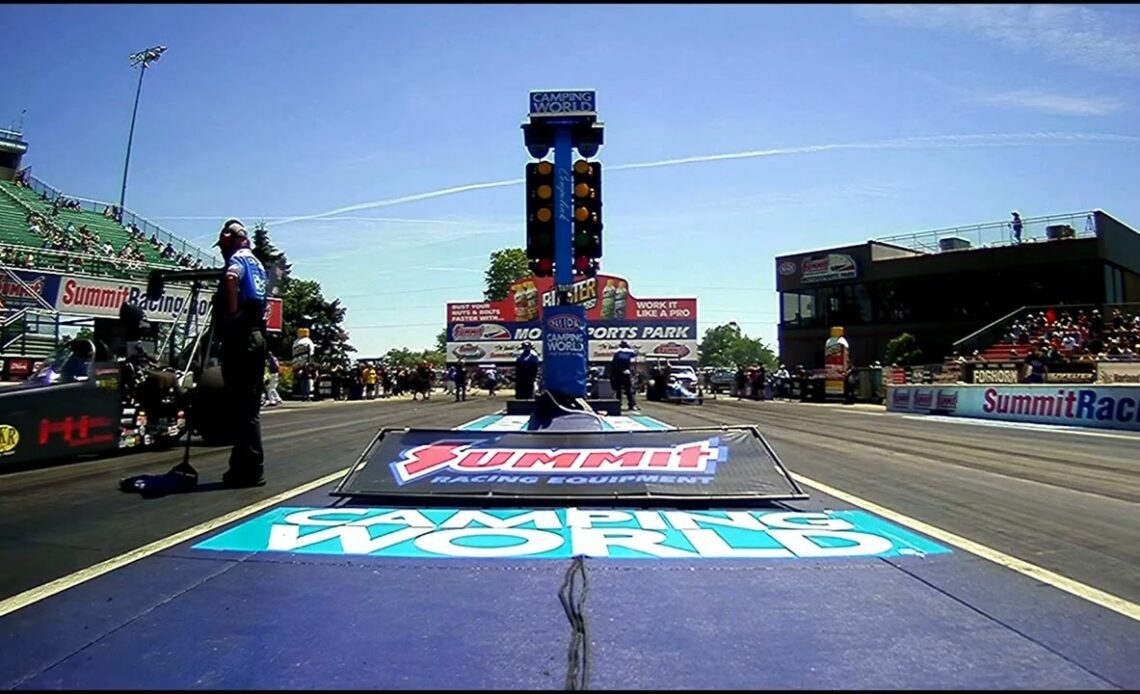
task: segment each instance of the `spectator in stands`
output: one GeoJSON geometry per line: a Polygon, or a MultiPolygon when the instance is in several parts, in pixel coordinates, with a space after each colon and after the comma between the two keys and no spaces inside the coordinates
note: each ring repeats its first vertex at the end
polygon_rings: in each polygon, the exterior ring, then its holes
{"type": "Polygon", "coordinates": [[[1022,235],[1023,225],[1018,211],[1015,210],[1011,212],[1012,220],[1010,226],[1013,231],[1015,242],[1019,244],[1022,242],[1022,235]]]}
{"type": "Polygon", "coordinates": [[[1064,357],[1060,351],[1058,344],[1052,343],[1043,343],[1039,350],[1043,351],[1047,362],[1056,362],[1063,361],[1064,357]]]}
{"type": "Polygon", "coordinates": [[[1027,370],[1026,379],[1026,383],[1039,384],[1044,383],[1047,369],[1044,356],[1039,350],[1035,350],[1026,357],[1025,364],[1027,370]]]}
{"type": "Polygon", "coordinates": [[[112,218],[112,214],[109,206],[105,206],[103,211],[102,214],[104,218],[108,218],[108,219],[112,218]]]}

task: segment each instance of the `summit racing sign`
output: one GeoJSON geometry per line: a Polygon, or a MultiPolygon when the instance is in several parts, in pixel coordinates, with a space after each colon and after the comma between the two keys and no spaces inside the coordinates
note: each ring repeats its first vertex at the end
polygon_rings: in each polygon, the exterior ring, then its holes
{"type": "Polygon", "coordinates": [[[1000,386],[975,385],[971,386],[902,386],[890,388],[889,410],[902,412],[941,413],[973,418],[1116,429],[1140,430],[1140,387],[1130,386],[1059,387],[1046,385],[1000,386]]]}
{"type": "MultiPolygon", "coordinates": [[[[175,321],[185,310],[190,299],[191,292],[187,289],[166,288],[164,294],[154,302],[147,299],[145,285],[131,282],[74,276],[63,278],[59,299],[56,306],[58,311],[65,313],[117,318],[121,304],[128,303],[137,305],[145,311],[149,320],[163,322],[175,321]]],[[[192,309],[200,320],[207,315],[210,305],[210,292],[203,292],[192,309]]]]}
{"type": "Polygon", "coordinates": [[[857,266],[855,261],[850,255],[833,253],[820,256],[805,257],[801,262],[801,278],[803,282],[814,282],[831,281],[855,278],[857,274],[857,266]]]}
{"type": "Polygon", "coordinates": [[[520,499],[584,497],[627,498],[721,498],[766,500],[805,498],[754,426],[726,426],[680,430],[659,430],[588,432],[544,432],[540,435],[519,431],[382,429],[331,495],[358,499],[426,496],[489,496],[520,499]]]}
{"type": "MultiPolygon", "coordinates": [[[[715,475],[716,463],[727,459],[727,449],[720,447],[717,439],[712,438],[691,443],[664,447],[578,448],[522,449],[513,448],[475,447],[483,441],[443,441],[407,449],[391,466],[393,477],[400,485],[435,476],[446,471],[470,476],[471,482],[523,482],[520,475],[571,476],[587,472],[592,473],[635,474],[649,471],[657,475],[715,475]]],[[[610,475],[604,475],[607,483],[621,480],[609,479],[610,475]]]]}
{"type": "Polygon", "coordinates": [[[282,552],[305,555],[366,556],[376,558],[502,558],[564,559],[574,556],[623,559],[814,559],[844,557],[917,557],[950,552],[947,548],[860,510],[827,512],[626,510],[563,508],[536,510],[419,509],[365,508],[284,508],[273,510],[195,545],[196,551],[282,552]]]}

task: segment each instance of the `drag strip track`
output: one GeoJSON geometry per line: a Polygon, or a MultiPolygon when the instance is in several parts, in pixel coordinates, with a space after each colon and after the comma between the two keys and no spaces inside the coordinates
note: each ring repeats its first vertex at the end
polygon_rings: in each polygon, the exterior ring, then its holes
{"type": "Polygon", "coordinates": [[[703,406],[683,407],[647,404],[646,413],[680,426],[753,423],[764,433],[789,471],[824,483],[1135,602],[1140,600],[1140,480],[1140,441],[1086,437],[1063,432],[981,427],[906,419],[892,415],[871,416],[842,411],[841,407],[826,407],[777,402],[706,402],[703,406]]]}
{"type": "Polygon", "coordinates": [[[921,450],[925,457],[978,470],[1131,502],[1140,502],[1140,459],[1130,457],[1140,455],[1140,436],[1134,442],[1084,439],[1065,433],[1036,430],[998,429],[983,432],[952,423],[928,424],[891,415],[874,418],[837,409],[798,406],[773,403],[774,407],[717,403],[711,411],[741,416],[744,407],[761,422],[775,424],[780,432],[792,432],[833,439],[839,444],[872,445],[879,450],[909,455],[921,450]],[[830,412],[825,430],[811,424],[820,420],[823,411],[830,412]],[[829,430],[843,430],[844,437],[829,436],[829,430]]]}
{"type": "Polygon", "coordinates": [[[165,471],[182,459],[182,446],[167,451],[128,454],[0,475],[0,565],[7,567],[0,575],[0,599],[55,579],[349,466],[379,428],[408,426],[450,428],[502,407],[502,399],[474,398],[463,404],[441,397],[426,401],[377,401],[358,403],[338,403],[263,413],[262,426],[267,482],[265,487],[233,490],[220,487],[221,476],[228,464],[229,448],[191,447],[191,462],[200,472],[200,491],[148,500],[118,491],[119,478],[136,474],[165,471]]]}

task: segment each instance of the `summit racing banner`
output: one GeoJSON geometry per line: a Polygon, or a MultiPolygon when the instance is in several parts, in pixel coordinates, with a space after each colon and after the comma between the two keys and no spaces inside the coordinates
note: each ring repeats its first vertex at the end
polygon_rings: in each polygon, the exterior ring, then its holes
{"type": "MultiPolygon", "coordinates": [[[[643,358],[679,361],[696,361],[698,344],[696,299],[640,299],[633,296],[625,279],[607,275],[579,279],[570,292],[573,303],[585,308],[588,331],[587,351],[589,361],[608,361],[622,340],[626,340],[643,358]]],[[[553,279],[532,277],[515,283],[504,302],[449,303],[447,307],[447,357],[450,362],[462,357],[470,362],[513,362],[520,352],[522,342],[529,341],[538,349],[543,339],[543,320],[547,308],[555,304],[553,279]]]]}
{"type": "Polygon", "coordinates": [[[50,306],[54,306],[59,292],[60,278],[59,274],[17,270],[12,272],[20,281],[18,282],[6,273],[0,273],[0,304],[12,308],[37,307],[41,305],[36,297],[50,306]]]}
{"type": "Polygon", "coordinates": [[[892,386],[888,388],[887,405],[889,411],[945,414],[982,419],[1130,430],[1140,430],[1140,386],[1122,386],[1060,387],[1052,385],[996,386],[975,385],[971,386],[892,386]]]}
{"type": "MultiPolygon", "coordinates": [[[[38,305],[33,296],[37,295],[57,311],[67,315],[118,319],[120,306],[125,302],[138,305],[152,322],[173,322],[180,316],[184,321],[191,292],[190,288],[167,285],[162,296],[154,302],[146,298],[146,283],[110,278],[99,278],[83,275],[63,275],[54,273],[17,271],[16,275],[21,279],[26,287],[5,276],[0,276],[0,298],[6,305],[31,306],[38,305]]],[[[282,324],[282,303],[280,298],[271,298],[268,303],[267,326],[270,331],[280,331],[282,324]]],[[[208,314],[214,287],[205,287],[193,309],[200,320],[208,314]]]]}
{"type": "Polygon", "coordinates": [[[195,551],[284,552],[293,554],[423,558],[505,558],[566,559],[575,556],[623,559],[807,559],[841,557],[918,557],[951,552],[939,544],[859,510],[804,512],[771,510],[717,511],[581,509],[577,508],[521,509],[374,508],[370,507],[320,508],[282,507],[270,511],[192,546],[195,551]]]}
{"type": "MultiPolygon", "coordinates": [[[[172,322],[185,310],[191,293],[189,288],[166,287],[163,295],[155,302],[146,299],[146,285],[125,280],[96,278],[83,276],[64,276],[61,281],[61,287],[56,309],[62,313],[100,317],[117,318],[121,304],[125,302],[136,304],[145,311],[149,321],[172,322]]],[[[211,293],[208,289],[199,294],[198,302],[192,309],[200,319],[206,317],[210,306],[211,293]]]]}
{"type": "Polygon", "coordinates": [[[759,433],[752,426],[686,430],[527,434],[514,432],[431,430],[381,430],[333,494],[352,497],[457,496],[491,496],[497,498],[638,497],[774,499],[805,498],[759,433]]]}

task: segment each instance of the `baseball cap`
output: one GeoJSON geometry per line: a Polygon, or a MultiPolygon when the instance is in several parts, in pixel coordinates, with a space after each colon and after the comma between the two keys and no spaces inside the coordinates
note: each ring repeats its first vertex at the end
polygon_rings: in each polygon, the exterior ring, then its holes
{"type": "Polygon", "coordinates": [[[233,237],[244,238],[248,238],[244,223],[240,220],[235,218],[231,218],[224,223],[220,232],[217,240],[213,246],[221,246],[223,240],[233,237]]]}

